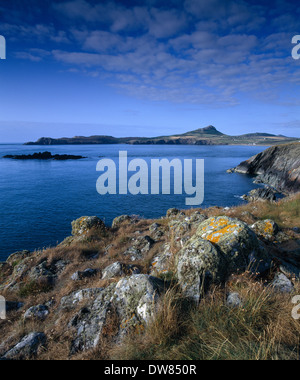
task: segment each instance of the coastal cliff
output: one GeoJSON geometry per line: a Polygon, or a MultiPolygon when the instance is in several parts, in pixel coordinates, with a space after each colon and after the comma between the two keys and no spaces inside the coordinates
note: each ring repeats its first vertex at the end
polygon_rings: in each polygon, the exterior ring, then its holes
{"type": "Polygon", "coordinates": [[[272,147],[242,163],[232,170],[238,173],[251,175],[257,177],[255,183],[264,183],[274,188],[279,192],[286,194],[295,193],[300,191],[300,142],[296,143],[286,144],[272,147]]]}

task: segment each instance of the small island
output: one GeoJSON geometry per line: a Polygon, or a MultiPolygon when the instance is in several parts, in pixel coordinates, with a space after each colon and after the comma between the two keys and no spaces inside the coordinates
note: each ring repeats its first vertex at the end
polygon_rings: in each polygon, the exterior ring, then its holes
{"type": "Polygon", "coordinates": [[[40,153],[36,153],[27,155],[7,155],[2,158],[4,158],[8,159],[23,160],[58,160],[62,161],[69,160],[77,160],[87,158],[79,155],[69,155],[65,154],[61,155],[59,154],[53,155],[49,152],[38,152],[40,153]]]}

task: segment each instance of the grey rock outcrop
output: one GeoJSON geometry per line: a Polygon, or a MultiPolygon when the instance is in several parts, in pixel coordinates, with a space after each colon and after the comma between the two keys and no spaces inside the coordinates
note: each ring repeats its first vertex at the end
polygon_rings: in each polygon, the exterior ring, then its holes
{"type": "Polygon", "coordinates": [[[238,308],[242,306],[243,304],[243,302],[238,292],[233,292],[228,295],[226,303],[228,307],[233,308],[238,308]]]}
{"type": "Polygon", "coordinates": [[[225,261],[223,255],[214,247],[212,243],[199,237],[195,236],[190,240],[189,240],[176,257],[177,273],[178,281],[184,293],[187,297],[198,301],[203,293],[211,282],[220,282],[225,279],[226,269],[225,261]]]}
{"type": "Polygon", "coordinates": [[[42,321],[46,319],[49,314],[49,310],[47,306],[43,305],[38,305],[32,307],[27,310],[24,316],[24,320],[38,320],[42,321]]]}
{"type": "Polygon", "coordinates": [[[71,277],[72,280],[75,281],[80,281],[84,279],[94,277],[97,273],[98,271],[95,269],[91,269],[89,268],[83,271],[84,272],[79,271],[75,272],[71,277]]]}
{"type": "Polygon", "coordinates": [[[272,147],[242,163],[235,168],[235,172],[257,176],[258,181],[269,185],[276,189],[280,192],[289,194],[298,192],[300,189],[300,143],[291,143],[272,147]]]}
{"type": "Polygon", "coordinates": [[[122,215],[118,217],[117,217],[113,220],[112,227],[113,229],[118,228],[123,224],[123,223],[132,221],[133,218],[131,216],[127,215],[122,215]]]}
{"type": "Polygon", "coordinates": [[[244,195],[242,198],[247,201],[252,202],[254,202],[262,200],[267,200],[273,202],[274,202],[277,200],[276,191],[275,191],[269,187],[264,187],[266,188],[262,188],[251,190],[248,195],[244,195]]]}
{"type": "Polygon", "coordinates": [[[71,353],[96,348],[100,340],[108,318],[114,312],[118,320],[116,339],[122,339],[130,329],[134,328],[137,331],[142,331],[144,325],[148,323],[155,314],[160,296],[164,290],[164,283],[160,280],[150,276],[144,275],[135,275],[122,279],[116,284],[112,284],[101,291],[99,295],[76,314],[71,320],[69,324],[76,332],[76,337],[72,343],[71,353]]]}
{"type": "Polygon", "coordinates": [[[38,333],[34,332],[26,336],[15,346],[4,355],[1,359],[8,360],[24,360],[33,358],[37,355],[39,350],[46,344],[46,337],[44,333],[38,333]]]}
{"type": "Polygon", "coordinates": [[[87,234],[91,229],[95,229],[101,232],[105,231],[106,227],[102,220],[95,216],[86,216],[78,219],[72,222],[72,235],[75,236],[79,236],[87,234]]]}
{"type": "Polygon", "coordinates": [[[294,286],[290,280],[282,273],[277,273],[272,283],[272,287],[273,287],[275,291],[282,293],[290,293],[294,290],[294,286]]]}
{"type": "Polygon", "coordinates": [[[133,274],[140,274],[140,270],[137,266],[125,264],[118,262],[116,262],[105,268],[102,272],[102,280],[112,279],[113,278],[120,277],[133,274]]]}
{"type": "Polygon", "coordinates": [[[215,218],[211,218],[201,224],[197,230],[196,235],[209,241],[222,252],[226,262],[226,266],[227,276],[237,272],[249,269],[256,272],[263,272],[270,269],[271,259],[267,253],[260,244],[257,237],[247,224],[237,219],[222,216],[215,218]]]}

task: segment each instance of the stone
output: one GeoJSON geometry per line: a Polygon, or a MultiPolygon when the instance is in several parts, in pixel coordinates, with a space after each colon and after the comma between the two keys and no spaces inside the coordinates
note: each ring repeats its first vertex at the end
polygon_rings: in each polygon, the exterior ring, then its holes
{"type": "Polygon", "coordinates": [[[277,199],[276,191],[268,187],[264,187],[266,188],[262,188],[251,190],[248,195],[243,195],[242,198],[247,201],[249,202],[264,201],[268,201],[275,202],[277,199]]]}
{"type": "Polygon", "coordinates": [[[293,292],[294,288],[294,286],[290,280],[282,273],[277,273],[272,283],[272,287],[273,287],[275,291],[282,293],[289,293],[293,292]]]}
{"type": "Polygon", "coordinates": [[[27,310],[24,316],[24,320],[29,320],[33,319],[34,320],[38,320],[42,321],[46,319],[46,318],[49,314],[49,310],[47,306],[43,305],[38,305],[32,307],[27,310]]]}
{"type": "Polygon", "coordinates": [[[4,360],[26,360],[36,357],[40,349],[45,346],[46,342],[46,334],[34,332],[24,337],[24,338],[16,345],[4,355],[1,359],[4,360]]]}
{"type": "Polygon", "coordinates": [[[103,292],[103,288],[90,288],[86,289],[82,289],[78,291],[76,291],[67,296],[66,296],[61,299],[60,308],[63,309],[71,309],[75,307],[79,303],[83,301],[93,300],[94,299],[100,294],[103,292]]]}
{"type": "Polygon", "coordinates": [[[133,265],[129,265],[118,262],[115,262],[109,266],[104,269],[102,273],[102,280],[106,280],[127,275],[135,274],[139,274],[141,270],[137,267],[133,265]]]}
{"type": "Polygon", "coordinates": [[[271,264],[271,258],[260,244],[256,235],[247,224],[237,219],[236,219],[223,216],[211,218],[201,224],[196,232],[196,236],[209,241],[221,251],[226,261],[227,275],[228,275],[249,269],[256,273],[262,273],[269,269],[271,264]]]}
{"type": "Polygon", "coordinates": [[[130,256],[131,261],[137,261],[141,259],[145,256],[146,253],[148,253],[155,243],[155,242],[151,237],[146,235],[147,236],[141,236],[133,240],[132,246],[127,249],[123,254],[126,256],[130,256]]]}
{"type": "Polygon", "coordinates": [[[211,242],[196,236],[192,237],[176,256],[177,277],[180,285],[185,296],[198,302],[203,293],[212,282],[219,283],[225,280],[227,269],[226,262],[223,256],[211,242]]]}
{"type": "Polygon", "coordinates": [[[238,308],[243,306],[243,303],[240,297],[239,293],[235,292],[233,292],[228,295],[226,303],[228,307],[233,308],[238,308]]]}
{"type": "Polygon", "coordinates": [[[149,229],[150,233],[151,231],[152,233],[157,231],[161,226],[161,225],[157,223],[152,223],[154,224],[150,225],[149,229]]]}
{"type": "Polygon", "coordinates": [[[97,217],[95,216],[86,216],[78,219],[72,222],[72,235],[75,236],[79,236],[86,235],[91,229],[95,229],[98,231],[102,232],[106,231],[106,227],[103,221],[97,217]]]}
{"type": "Polygon", "coordinates": [[[168,210],[166,215],[167,217],[168,218],[179,215],[180,214],[180,210],[179,210],[176,208],[172,208],[168,210]]]}
{"type": "Polygon", "coordinates": [[[165,285],[163,281],[157,278],[147,275],[139,274],[120,280],[115,289],[114,296],[114,301],[117,305],[118,310],[123,317],[131,317],[134,313],[142,323],[149,323],[152,317],[155,315],[157,302],[161,293],[165,290],[165,285]]]}
{"type": "Polygon", "coordinates": [[[123,223],[132,221],[132,217],[128,215],[124,215],[117,217],[113,220],[112,227],[114,229],[119,228],[123,223]]]}
{"type": "Polygon", "coordinates": [[[71,352],[73,354],[80,351],[96,348],[99,343],[107,321],[109,316],[113,313],[117,316],[118,321],[117,324],[116,339],[121,340],[131,328],[137,331],[142,331],[145,324],[149,323],[155,314],[160,297],[165,287],[163,281],[147,275],[133,275],[119,281],[117,284],[112,284],[102,290],[96,299],[92,300],[70,320],[69,327],[75,329],[76,336],[72,343],[71,352]]]}
{"type": "Polygon", "coordinates": [[[257,222],[251,226],[251,228],[257,235],[261,236],[267,240],[274,240],[274,239],[279,231],[279,227],[278,226],[273,220],[268,219],[266,220],[262,220],[257,222]]]}
{"type": "Polygon", "coordinates": [[[151,264],[150,275],[155,276],[167,275],[169,273],[170,269],[170,262],[172,255],[171,248],[170,244],[166,244],[162,246],[162,252],[156,256],[155,256],[151,264]]]}
{"type": "Polygon", "coordinates": [[[71,277],[71,280],[76,281],[80,281],[87,278],[90,278],[96,275],[98,271],[97,270],[88,268],[89,269],[84,270],[83,272],[79,271],[75,272],[71,277]]]}

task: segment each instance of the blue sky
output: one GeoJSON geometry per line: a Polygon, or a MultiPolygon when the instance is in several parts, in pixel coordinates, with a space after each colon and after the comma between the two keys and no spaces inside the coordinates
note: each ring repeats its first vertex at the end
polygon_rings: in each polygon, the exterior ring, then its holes
{"type": "Polygon", "coordinates": [[[0,0],[0,34],[7,39],[7,60],[0,60],[0,142],[22,142],[35,140],[42,136],[57,137],[101,134],[117,136],[153,136],[185,132],[212,124],[223,132],[234,135],[251,132],[265,132],[300,137],[300,61],[292,58],[292,37],[300,33],[300,8],[295,1],[217,0],[147,0],[143,1],[43,0],[0,0]]]}

